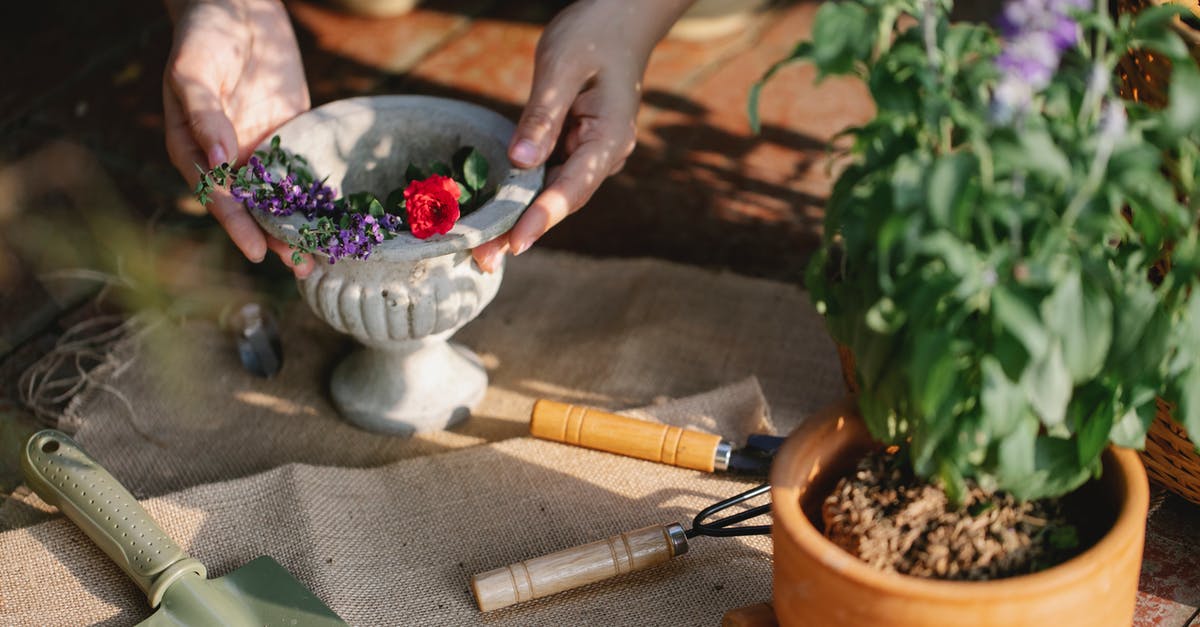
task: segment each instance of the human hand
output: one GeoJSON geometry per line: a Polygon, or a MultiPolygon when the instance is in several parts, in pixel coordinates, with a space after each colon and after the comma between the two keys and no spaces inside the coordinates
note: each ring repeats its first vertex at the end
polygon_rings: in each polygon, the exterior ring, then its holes
{"type": "MultiPolygon", "coordinates": [[[[245,164],[254,148],[280,125],[311,106],[297,42],[285,10],[279,0],[168,0],[168,8],[175,22],[175,38],[164,76],[163,93],[166,143],[169,159],[192,186],[200,177],[196,166],[212,167],[234,159],[245,164]]],[[[255,263],[263,260],[269,248],[301,278],[312,271],[312,257],[304,254],[299,265],[293,265],[289,244],[264,234],[247,210],[222,189],[212,195],[208,208],[243,254],[255,263]]]]}
{"type": "Polygon", "coordinates": [[[486,273],[497,269],[507,251],[519,255],[556,224],[583,206],[606,178],[620,171],[636,142],[635,119],[642,92],[642,78],[651,50],[693,0],[657,0],[653,2],[628,2],[624,0],[578,0],[550,21],[538,43],[531,94],[510,144],[508,157],[517,166],[529,169],[545,162],[558,144],[566,161],[548,169],[545,188],[509,232],[472,250],[476,262],[486,273]]]}

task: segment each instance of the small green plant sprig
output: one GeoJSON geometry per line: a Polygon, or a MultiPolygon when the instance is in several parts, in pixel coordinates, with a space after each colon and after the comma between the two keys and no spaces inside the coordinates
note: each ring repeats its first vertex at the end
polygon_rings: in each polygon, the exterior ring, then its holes
{"type": "MultiPolygon", "coordinates": [[[[1160,396],[1176,404],[1174,415],[1195,438],[1200,434],[1200,193],[1200,71],[1169,23],[1180,11],[1170,6],[1112,18],[1106,0],[1030,3],[1058,11],[1049,22],[1070,38],[1035,40],[1010,20],[1003,41],[991,27],[949,22],[947,0],[848,0],[821,6],[811,36],[766,76],[792,60],[815,64],[819,77],[848,75],[864,81],[877,107],[874,119],[844,132],[851,144],[827,205],[823,243],[810,264],[807,285],[834,338],[851,349],[856,359],[860,409],[874,437],[904,447],[917,474],[937,480],[959,501],[967,478],[1025,499],[1063,495],[1099,473],[1101,452],[1109,444],[1141,448],[1160,396]],[[1168,106],[1160,110],[1118,99],[1111,84],[1119,58],[1137,48],[1163,55],[1173,63],[1168,106]]],[[[757,87],[751,97],[752,118],[757,104],[757,87]]]]}

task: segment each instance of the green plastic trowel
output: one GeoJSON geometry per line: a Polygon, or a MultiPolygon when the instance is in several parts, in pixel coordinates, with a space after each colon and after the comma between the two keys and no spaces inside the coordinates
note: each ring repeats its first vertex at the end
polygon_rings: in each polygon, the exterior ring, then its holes
{"type": "Polygon", "coordinates": [[[346,625],[342,620],[271,557],[261,556],[222,578],[207,580],[205,566],[190,556],[160,528],[130,493],[65,434],[54,430],[43,430],[30,437],[22,454],[22,467],[29,485],[44,501],[58,507],[98,545],[146,594],[156,612],[140,625],[193,625],[260,626],[270,625],[323,626],[346,625]]]}

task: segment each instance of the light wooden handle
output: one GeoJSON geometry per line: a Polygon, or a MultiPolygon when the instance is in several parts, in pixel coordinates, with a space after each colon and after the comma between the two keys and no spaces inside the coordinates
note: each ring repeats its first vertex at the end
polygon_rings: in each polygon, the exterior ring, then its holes
{"type": "Polygon", "coordinates": [[[471,584],[473,593],[480,610],[486,612],[582,586],[664,562],[687,551],[687,540],[681,525],[673,523],[665,526],[651,526],[511,565],[472,576],[471,584]]]}
{"type": "Polygon", "coordinates": [[[720,436],[613,414],[589,408],[540,399],[534,406],[531,418],[531,434],[536,437],[685,468],[711,472],[723,465],[718,466],[718,448],[725,452],[720,436]]]}

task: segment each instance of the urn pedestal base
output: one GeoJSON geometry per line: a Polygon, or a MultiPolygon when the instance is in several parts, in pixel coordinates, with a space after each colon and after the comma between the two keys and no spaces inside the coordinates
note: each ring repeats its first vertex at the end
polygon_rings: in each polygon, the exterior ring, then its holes
{"type": "Polygon", "coordinates": [[[332,376],[331,391],[335,405],[346,420],[367,430],[405,436],[420,432],[442,430],[465,420],[474,406],[483,398],[487,385],[486,371],[475,354],[464,347],[435,337],[406,346],[386,349],[364,347],[354,352],[337,366],[332,376]]]}

